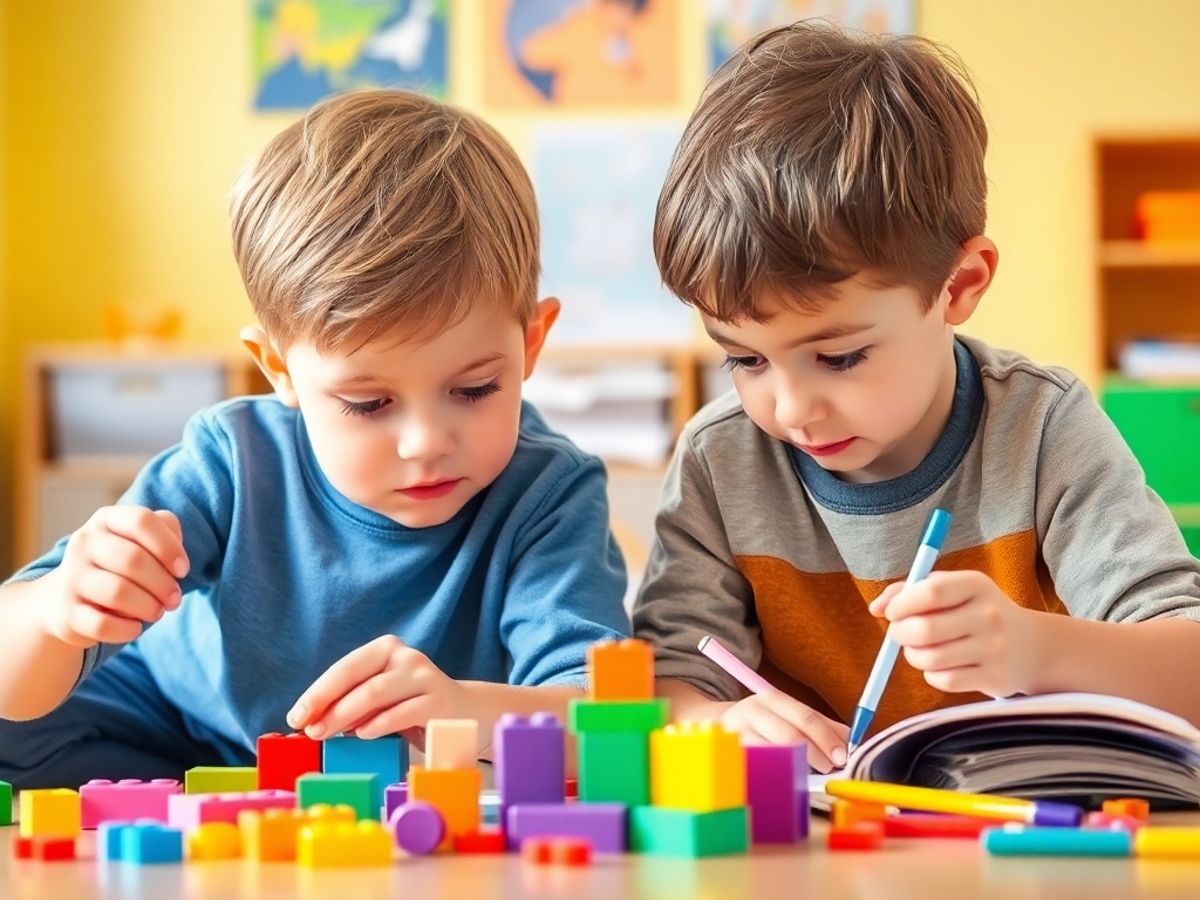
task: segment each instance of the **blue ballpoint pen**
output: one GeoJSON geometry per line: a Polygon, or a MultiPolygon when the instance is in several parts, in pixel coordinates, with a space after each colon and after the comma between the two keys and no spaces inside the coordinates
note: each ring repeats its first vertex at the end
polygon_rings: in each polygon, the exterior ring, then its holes
{"type": "MultiPolygon", "coordinates": [[[[899,645],[886,634],[853,717],[850,733],[848,751],[853,752],[861,742],[872,720],[892,670],[899,651],[899,645]]],[[[934,509],[930,515],[913,563],[906,581],[906,586],[919,582],[929,574],[938,556],[951,522],[951,514],[941,509],[934,509]]]]}

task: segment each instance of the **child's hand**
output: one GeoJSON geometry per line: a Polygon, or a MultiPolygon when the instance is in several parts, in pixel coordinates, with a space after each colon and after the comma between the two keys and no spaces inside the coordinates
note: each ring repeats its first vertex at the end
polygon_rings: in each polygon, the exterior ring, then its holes
{"type": "Polygon", "coordinates": [[[431,718],[459,718],[469,716],[468,691],[458,682],[446,675],[423,654],[392,635],[385,635],[349,653],[323,673],[297,701],[287,716],[288,726],[305,732],[310,738],[320,739],[351,731],[359,737],[367,739],[402,732],[422,744],[416,733],[431,718]]]}
{"type": "Polygon", "coordinates": [[[54,602],[46,604],[45,630],[68,645],[86,649],[99,643],[126,643],[140,636],[144,623],[156,623],[166,611],[177,609],[182,599],[177,579],[186,576],[189,565],[183,545],[179,520],[171,512],[132,506],[103,507],[69,538],[60,566],[43,578],[52,579],[54,602]]]}
{"type": "Polygon", "coordinates": [[[891,585],[869,605],[870,613],[890,620],[890,635],[904,650],[906,660],[921,672],[930,685],[945,692],[978,691],[998,698],[1029,692],[1038,669],[1039,650],[1037,612],[1019,606],[1006,596],[991,578],[978,571],[932,572],[927,578],[905,589],[903,582],[891,585]]]}
{"type": "Polygon", "coordinates": [[[807,743],[809,765],[823,773],[845,765],[849,729],[844,725],[830,719],[782,692],[755,694],[734,704],[721,716],[720,721],[726,728],[740,733],[745,744],[784,744],[807,743]]]}

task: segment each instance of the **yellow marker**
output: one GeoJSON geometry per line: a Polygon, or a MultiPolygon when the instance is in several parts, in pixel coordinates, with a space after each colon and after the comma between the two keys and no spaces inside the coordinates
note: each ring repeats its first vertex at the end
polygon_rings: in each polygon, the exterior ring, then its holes
{"type": "Polygon", "coordinates": [[[1134,833],[1134,855],[1139,857],[1156,858],[1200,859],[1200,827],[1143,826],[1134,833]]]}
{"type": "Polygon", "coordinates": [[[829,780],[825,786],[825,792],[838,799],[880,804],[904,809],[964,815],[1052,827],[1078,827],[1083,815],[1082,809],[1068,804],[986,795],[972,794],[879,782],[847,780],[829,780]]]}

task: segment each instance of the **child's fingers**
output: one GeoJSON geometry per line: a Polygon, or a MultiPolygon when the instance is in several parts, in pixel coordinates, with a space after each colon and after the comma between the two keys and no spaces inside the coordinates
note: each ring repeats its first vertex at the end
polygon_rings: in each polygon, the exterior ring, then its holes
{"type": "MultiPolygon", "coordinates": [[[[299,730],[325,716],[330,706],[367,681],[385,670],[395,649],[404,645],[398,639],[389,636],[386,640],[377,639],[350,652],[320,675],[295,703],[286,718],[290,727],[299,730]]],[[[370,709],[363,709],[362,715],[377,709],[378,705],[370,709]]]]}
{"type": "Polygon", "coordinates": [[[164,610],[158,599],[133,582],[120,575],[98,568],[93,567],[84,570],[78,578],[76,586],[78,598],[102,611],[136,621],[140,632],[142,622],[156,622],[162,617],[164,610]]]}
{"type": "Polygon", "coordinates": [[[142,622],[137,620],[120,616],[99,608],[87,602],[76,603],[68,615],[66,623],[67,632],[63,637],[68,643],[77,644],[82,637],[84,646],[90,646],[97,643],[122,644],[135,640],[142,633],[142,622]]]}
{"type": "Polygon", "coordinates": [[[919,648],[934,647],[967,637],[978,630],[974,616],[970,614],[968,606],[962,605],[951,609],[909,616],[890,625],[889,636],[904,648],[919,648]]]}
{"type": "Polygon", "coordinates": [[[356,736],[365,739],[372,739],[404,732],[409,732],[425,724],[431,716],[431,698],[423,694],[402,701],[379,712],[352,730],[356,736]]]}
{"type": "Polygon", "coordinates": [[[173,527],[169,519],[142,507],[132,506],[108,507],[103,513],[102,523],[109,532],[139,544],[173,577],[182,578],[187,574],[189,567],[176,521],[173,527]]]}
{"type": "Polygon", "coordinates": [[[926,673],[937,672],[980,664],[982,649],[980,639],[973,637],[968,637],[929,647],[905,647],[904,652],[906,660],[915,668],[926,673]]]}
{"type": "MultiPolygon", "coordinates": [[[[769,710],[795,729],[807,743],[810,763],[822,773],[845,764],[847,755],[846,749],[849,737],[848,727],[831,720],[785,694],[761,696],[769,710]]],[[[756,722],[756,727],[762,728],[763,722],[756,722]]]]}
{"type": "Polygon", "coordinates": [[[409,699],[415,695],[412,684],[402,671],[388,670],[371,677],[353,688],[329,705],[323,715],[313,717],[305,732],[312,739],[322,739],[328,736],[351,730],[355,725],[369,721],[382,711],[409,699]]]}
{"type": "MultiPolygon", "coordinates": [[[[89,535],[84,550],[87,559],[95,569],[103,570],[129,582],[141,593],[153,599],[156,606],[174,610],[179,604],[180,596],[178,581],[169,573],[138,543],[105,531],[89,535]]],[[[109,608],[113,605],[96,596],[87,598],[109,608]]],[[[147,609],[137,616],[151,622],[151,611],[147,609]]],[[[155,615],[152,621],[156,621],[161,616],[155,615]]],[[[135,614],[126,611],[120,610],[125,614],[135,614]]]]}
{"type": "Polygon", "coordinates": [[[868,611],[873,615],[877,617],[884,616],[890,603],[895,597],[904,587],[904,582],[896,582],[887,586],[882,593],[873,600],[868,607],[868,611]]]}
{"type": "Polygon", "coordinates": [[[972,591],[971,582],[959,572],[937,572],[929,575],[926,579],[911,585],[907,585],[887,604],[886,617],[893,623],[910,616],[948,609],[961,605],[971,598],[972,591]]]}

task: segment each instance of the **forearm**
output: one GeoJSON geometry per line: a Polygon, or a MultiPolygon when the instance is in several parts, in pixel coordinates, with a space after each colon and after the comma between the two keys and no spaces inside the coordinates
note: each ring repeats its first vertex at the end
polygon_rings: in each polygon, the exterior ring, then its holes
{"type": "Polygon", "coordinates": [[[1039,623],[1042,665],[1031,692],[1080,691],[1108,694],[1141,701],[1179,715],[1200,725],[1200,693],[1195,689],[1200,680],[1200,622],[1178,617],[1157,619],[1133,623],[1104,622],[1046,613],[1037,613],[1046,618],[1039,623]]]}
{"type": "Polygon", "coordinates": [[[46,631],[37,613],[47,601],[47,591],[53,589],[53,582],[44,577],[33,581],[12,583],[0,589],[0,671],[0,718],[15,720],[35,719],[49,713],[67,697],[79,676],[84,652],[59,640],[46,631]]]}
{"type": "MultiPolygon", "coordinates": [[[[567,705],[570,700],[585,697],[585,690],[563,686],[530,687],[474,681],[461,683],[470,692],[474,718],[478,721],[482,746],[479,757],[490,761],[493,757],[492,737],[495,724],[505,713],[512,713],[526,717],[538,712],[547,712],[555,714],[565,726],[567,721],[567,705]]],[[[566,762],[568,773],[573,772],[575,767],[573,749],[574,743],[568,734],[566,762]]]]}
{"type": "Polygon", "coordinates": [[[656,679],[656,695],[668,699],[671,709],[671,720],[678,721],[717,720],[734,702],[715,700],[688,683],[677,679],[656,679]]]}

